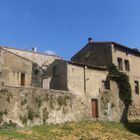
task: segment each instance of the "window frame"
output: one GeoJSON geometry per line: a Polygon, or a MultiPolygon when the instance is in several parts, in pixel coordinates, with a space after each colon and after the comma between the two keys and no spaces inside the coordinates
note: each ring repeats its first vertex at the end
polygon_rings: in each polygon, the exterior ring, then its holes
{"type": "Polygon", "coordinates": [[[139,82],[140,81],[136,80],[134,81],[135,93],[135,94],[139,95],[139,82]]]}
{"type": "Polygon", "coordinates": [[[125,71],[130,71],[130,65],[129,60],[124,59],[126,60],[124,60],[125,71]]]}
{"type": "Polygon", "coordinates": [[[117,64],[118,70],[119,70],[123,71],[123,59],[119,57],[117,59],[117,64]]]}

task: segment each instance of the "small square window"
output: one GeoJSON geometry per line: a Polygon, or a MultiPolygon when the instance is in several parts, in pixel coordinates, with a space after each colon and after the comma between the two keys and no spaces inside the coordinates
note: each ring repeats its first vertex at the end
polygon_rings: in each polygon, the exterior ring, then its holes
{"type": "Polygon", "coordinates": [[[122,58],[117,58],[118,65],[118,69],[121,70],[123,70],[123,63],[122,58]]]}
{"type": "Polygon", "coordinates": [[[130,71],[130,67],[129,62],[128,60],[124,60],[125,68],[126,71],[130,71]]]}
{"type": "Polygon", "coordinates": [[[107,78],[107,80],[102,80],[102,82],[104,89],[110,90],[110,82],[107,78]]]}
{"type": "Polygon", "coordinates": [[[139,94],[139,82],[138,81],[134,81],[135,87],[135,93],[138,94],[139,94]]]}
{"type": "Polygon", "coordinates": [[[21,82],[20,80],[21,86],[25,86],[25,73],[21,73],[21,82]]]}

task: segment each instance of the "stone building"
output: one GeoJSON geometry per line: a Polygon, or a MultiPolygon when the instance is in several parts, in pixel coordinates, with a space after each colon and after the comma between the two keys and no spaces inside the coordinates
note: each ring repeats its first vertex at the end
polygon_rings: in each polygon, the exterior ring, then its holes
{"type": "Polygon", "coordinates": [[[1,46],[0,51],[0,79],[1,85],[18,86],[31,86],[32,84],[32,66],[33,62],[28,59],[24,58],[25,57],[20,57],[13,53],[4,49],[1,46]]]}
{"type": "Polygon", "coordinates": [[[48,75],[48,77],[51,77],[49,81],[50,82],[49,84],[51,89],[69,91],[75,95],[80,98],[80,100],[86,103],[88,115],[90,117],[93,119],[108,120],[112,120],[116,121],[120,120],[121,116],[121,110],[119,106],[119,99],[118,88],[116,84],[108,79],[107,78],[108,72],[106,69],[106,67],[102,67],[84,64],[81,63],[62,60],[55,60],[46,72],[45,75],[48,75]],[[112,92],[115,90],[117,92],[112,92]]]}
{"type": "MultiPolygon", "coordinates": [[[[132,90],[133,104],[130,110],[129,116],[135,119],[140,117],[140,113],[139,102],[140,98],[139,93],[140,71],[140,65],[138,65],[140,61],[140,52],[135,49],[131,49],[125,46],[112,42],[94,42],[90,39],[88,44],[72,57],[70,61],[63,60],[59,57],[54,55],[50,55],[37,52],[35,48],[31,51],[23,50],[0,46],[0,78],[1,86],[6,86],[6,90],[0,91],[8,95],[11,90],[12,94],[16,93],[15,98],[11,101],[13,108],[18,111],[14,119],[15,120],[21,121],[19,116],[21,108],[23,109],[22,117],[28,117],[28,112],[26,107],[29,105],[31,109],[37,112],[41,112],[41,116],[38,120],[38,124],[42,124],[44,120],[39,119],[44,117],[44,109],[47,114],[46,121],[47,123],[47,117],[49,122],[53,123],[54,122],[66,122],[63,120],[76,120],[81,119],[85,117],[89,119],[95,119],[110,121],[120,121],[122,116],[123,104],[120,100],[119,95],[119,90],[117,84],[113,81],[107,78],[108,72],[106,66],[113,63],[117,66],[119,70],[129,74],[132,90]],[[23,97],[27,99],[27,104],[23,105],[23,97]],[[20,107],[15,106],[15,102],[18,97],[18,103],[20,107]],[[61,100],[57,93],[58,93],[63,97],[61,100]],[[78,108],[82,108],[83,110],[78,111],[78,108]],[[70,97],[64,95],[66,92],[70,97]],[[76,113],[69,112],[76,110],[76,113]],[[61,117],[56,115],[61,113],[61,117]],[[55,107],[51,105],[55,103],[55,107]],[[69,117],[72,113],[72,118],[69,117]],[[49,108],[51,111],[46,110],[49,108]],[[70,100],[72,96],[72,102],[70,100]],[[65,102],[68,100],[68,103],[65,102]],[[50,95],[46,94],[50,93],[50,95]],[[28,96],[31,98],[27,98],[28,96]]],[[[4,99],[6,100],[6,97],[0,94],[4,99]]],[[[5,108],[7,109],[7,104],[5,104],[5,108]]],[[[10,114],[9,120],[13,113],[10,114]]]]}
{"type": "Polygon", "coordinates": [[[56,59],[60,59],[61,58],[55,55],[51,55],[37,52],[33,49],[34,50],[30,51],[19,49],[1,46],[0,47],[0,61],[1,61],[0,65],[1,73],[1,84],[6,85],[13,86],[17,86],[36,87],[43,87],[42,83],[43,79],[42,76],[44,72],[52,62],[56,59]]]}
{"type": "Polygon", "coordinates": [[[139,87],[140,79],[140,54],[139,50],[134,48],[134,49],[129,48],[126,46],[113,42],[95,42],[90,39],[88,44],[77,53],[71,58],[71,61],[79,63],[87,64],[97,66],[106,66],[113,63],[117,66],[119,70],[124,72],[128,74],[130,83],[131,84],[132,92],[133,107],[135,108],[135,113],[136,115],[140,115],[140,109],[139,105],[140,97],[140,85],[139,87]]]}

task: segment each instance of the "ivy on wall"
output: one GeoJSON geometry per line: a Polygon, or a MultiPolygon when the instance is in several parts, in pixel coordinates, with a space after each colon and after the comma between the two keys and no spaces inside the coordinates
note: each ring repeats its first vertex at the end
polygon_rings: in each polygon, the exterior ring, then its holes
{"type": "Polygon", "coordinates": [[[110,79],[111,79],[116,82],[119,88],[119,96],[120,98],[123,102],[125,106],[129,106],[132,102],[131,86],[129,82],[129,78],[127,74],[123,72],[118,71],[117,67],[113,64],[110,65],[109,64],[107,68],[109,72],[109,73],[108,75],[110,79]]]}

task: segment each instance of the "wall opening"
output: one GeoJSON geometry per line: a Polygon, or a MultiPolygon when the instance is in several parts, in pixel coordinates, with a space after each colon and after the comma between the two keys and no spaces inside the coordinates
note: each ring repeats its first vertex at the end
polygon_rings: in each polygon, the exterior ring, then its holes
{"type": "Polygon", "coordinates": [[[135,87],[135,93],[138,94],[139,94],[139,82],[138,81],[134,81],[135,87]]]}
{"type": "Polygon", "coordinates": [[[47,77],[46,79],[43,79],[43,89],[50,89],[50,87],[51,77],[47,77]]]}
{"type": "Polygon", "coordinates": [[[129,62],[128,60],[124,60],[125,68],[126,71],[130,71],[130,67],[129,62]]]}
{"type": "Polygon", "coordinates": [[[104,80],[102,80],[103,88],[107,90],[110,90],[110,80],[108,79],[104,80]]]}
{"type": "Polygon", "coordinates": [[[123,70],[123,63],[122,58],[117,58],[118,65],[116,66],[118,66],[118,70],[123,70]]]}
{"type": "Polygon", "coordinates": [[[20,82],[21,86],[25,86],[25,73],[21,73],[21,84],[20,82]]]}
{"type": "Polygon", "coordinates": [[[98,100],[96,99],[91,99],[91,108],[92,118],[98,118],[98,100]]]}

